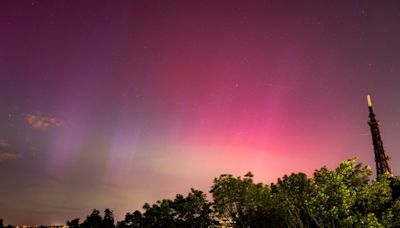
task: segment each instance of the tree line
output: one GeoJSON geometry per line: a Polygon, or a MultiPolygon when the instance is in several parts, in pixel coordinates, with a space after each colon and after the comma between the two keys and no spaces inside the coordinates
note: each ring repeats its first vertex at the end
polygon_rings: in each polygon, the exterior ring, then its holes
{"type": "Polygon", "coordinates": [[[250,172],[242,177],[236,177],[226,174],[214,179],[213,185],[209,192],[212,197],[211,201],[207,200],[206,194],[199,190],[193,189],[186,195],[177,194],[174,199],[164,199],[151,204],[145,203],[142,209],[127,213],[122,221],[115,222],[112,210],[106,209],[103,214],[95,208],[81,223],[79,218],[68,221],[67,225],[72,228],[103,228],[116,227],[120,228],[171,227],[175,228],[186,227],[301,227],[400,227],[400,179],[386,174],[380,176],[372,181],[372,171],[370,167],[358,162],[354,159],[341,162],[337,169],[331,170],[325,167],[315,170],[311,178],[302,172],[284,176],[275,183],[269,185],[253,182],[253,176],[250,172]]]}

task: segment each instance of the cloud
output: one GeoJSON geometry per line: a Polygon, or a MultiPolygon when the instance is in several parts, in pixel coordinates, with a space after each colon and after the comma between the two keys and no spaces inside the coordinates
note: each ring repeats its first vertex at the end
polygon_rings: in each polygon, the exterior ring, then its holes
{"type": "Polygon", "coordinates": [[[61,120],[50,115],[43,115],[39,113],[37,114],[27,114],[25,119],[30,126],[35,129],[46,130],[56,128],[61,126],[62,125],[62,121],[61,120]]]}
{"type": "Polygon", "coordinates": [[[2,138],[0,138],[0,148],[9,147],[10,144],[9,143],[6,139],[2,138]]]}
{"type": "Polygon", "coordinates": [[[11,152],[8,151],[9,146],[10,146],[9,142],[5,139],[4,138],[0,138],[0,162],[7,160],[16,160],[21,158],[21,156],[19,154],[11,152]]]}
{"type": "Polygon", "coordinates": [[[22,157],[18,154],[5,151],[0,150],[0,162],[8,160],[17,160],[21,158],[22,157]]]}

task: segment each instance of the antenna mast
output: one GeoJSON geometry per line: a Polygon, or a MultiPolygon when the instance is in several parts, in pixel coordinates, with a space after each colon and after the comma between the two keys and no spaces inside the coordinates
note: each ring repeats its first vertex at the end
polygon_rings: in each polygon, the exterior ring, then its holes
{"type": "Polygon", "coordinates": [[[389,157],[385,155],[383,144],[380,133],[379,126],[380,125],[379,121],[375,118],[376,116],[373,110],[372,103],[370,95],[367,95],[367,100],[369,111],[369,121],[368,123],[370,127],[374,149],[376,166],[377,178],[381,175],[387,172],[392,175],[392,170],[390,169],[388,161],[389,157]]]}

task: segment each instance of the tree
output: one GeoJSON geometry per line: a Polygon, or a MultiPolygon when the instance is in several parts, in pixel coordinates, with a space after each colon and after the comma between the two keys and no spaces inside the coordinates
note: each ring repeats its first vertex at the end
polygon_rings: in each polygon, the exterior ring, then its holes
{"type": "Polygon", "coordinates": [[[132,213],[128,213],[125,215],[125,219],[117,223],[117,227],[120,228],[125,228],[129,227],[136,228],[144,227],[144,220],[143,216],[141,212],[136,210],[136,211],[132,213]]]}
{"type": "Polygon", "coordinates": [[[177,194],[171,206],[175,214],[174,219],[178,227],[206,227],[210,226],[213,222],[211,216],[211,212],[210,203],[207,202],[206,196],[202,191],[196,190],[192,188],[190,193],[185,198],[183,195],[177,194]]]}
{"type": "Polygon", "coordinates": [[[269,226],[280,227],[284,227],[281,217],[281,209],[274,198],[271,194],[269,187],[262,184],[255,184],[252,179],[253,175],[249,172],[243,178],[239,177],[236,178],[231,175],[222,175],[214,180],[214,184],[210,192],[212,195],[214,200],[213,205],[217,216],[222,223],[231,223],[238,227],[265,227],[269,226]]]}
{"type": "Polygon", "coordinates": [[[143,207],[144,211],[143,214],[138,211],[131,213],[127,213],[123,221],[118,222],[117,227],[210,227],[213,223],[210,205],[206,198],[206,195],[200,190],[191,189],[191,190],[186,197],[180,194],[177,194],[174,200],[166,199],[161,200],[152,205],[146,203],[143,207]]]}
{"type": "Polygon", "coordinates": [[[310,197],[306,199],[305,203],[307,211],[315,223],[320,227],[346,227],[350,226],[363,227],[383,227],[382,220],[386,208],[391,199],[390,182],[387,175],[382,175],[378,181],[373,181],[370,185],[368,182],[372,172],[369,166],[364,166],[360,163],[356,163],[354,158],[341,163],[337,169],[332,171],[324,167],[314,172],[314,176],[310,183],[310,197]]]}
{"type": "Polygon", "coordinates": [[[76,218],[70,221],[67,221],[67,226],[70,228],[78,228],[80,227],[79,222],[80,219],[78,218],[76,218]]]}
{"type": "Polygon", "coordinates": [[[312,227],[316,225],[312,220],[306,209],[305,201],[310,198],[310,180],[305,173],[298,173],[296,174],[292,174],[289,176],[285,175],[282,179],[278,179],[277,184],[271,184],[271,189],[274,198],[278,199],[277,201],[281,208],[281,216],[285,222],[285,227],[312,227]]]}
{"type": "Polygon", "coordinates": [[[114,219],[113,212],[108,208],[107,207],[104,211],[104,217],[101,223],[101,227],[104,228],[116,227],[114,225],[114,219]]]}
{"type": "Polygon", "coordinates": [[[0,228],[12,228],[15,226],[9,225],[5,226],[4,223],[3,219],[0,219],[0,228]]]}
{"type": "MultiPolygon", "coordinates": [[[[125,219],[117,223],[117,227],[123,228],[132,227],[144,228],[149,227],[171,227],[175,228],[188,227],[210,227],[217,224],[238,227],[379,227],[400,227],[400,178],[391,176],[387,173],[379,176],[377,180],[370,181],[372,173],[371,168],[357,162],[354,158],[341,163],[336,169],[331,170],[325,167],[316,170],[310,178],[304,173],[298,173],[285,176],[269,186],[261,183],[254,183],[252,174],[248,173],[243,177],[235,177],[226,174],[214,179],[214,183],[210,191],[214,202],[208,202],[206,196],[202,191],[191,189],[187,196],[177,194],[173,200],[169,199],[160,200],[151,205],[147,203],[143,206],[143,212],[137,211],[125,214],[125,219]]],[[[103,219],[99,211],[95,209],[80,226],[78,218],[66,223],[71,227],[88,227],[99,228],[114,227],[114,218],[111,209],[105,209],[103,219]]]]}
{"type": "Polygon", "coordinates": [[[386,209],[382,216],[382,224],[386,227],[400,227],[400,200],[398,199],[397,199],[393,201],[390,207],[386,209]]]}
{"type": "Polygon", "coordinates": [[[102,217],[100,215],[100,211],[96,209],[93,209],[92,213],[88,216],[87,217],[85,221],[80,225],[85,228],[100,228],[102,223],[102,217]]]}
{"type": "Polygon", "coordinates": [[[337,173],[324,167],[315,172],[310,184],[311,192],[309,199],[305,201],[306,210],[316,224],[320,227],[335,227],[344,226],[343,222],[350,216],[351,208],[354,204],[356,200],[356,192],[352,189],[347,187],[344,183],[343,176],[335,174],[337,173]]]}
{"type": "Polygon", "coordinates": [[[151,205],[146,203],[143,207],[145,211],[143,214],[143,223],[145,227],[166,227],[166,226],[174,224],[174,213],[171,207],[172,201],[168,199],[164,199],[162,200],[157,202],[151,206],[149,206],[151,205]]]}

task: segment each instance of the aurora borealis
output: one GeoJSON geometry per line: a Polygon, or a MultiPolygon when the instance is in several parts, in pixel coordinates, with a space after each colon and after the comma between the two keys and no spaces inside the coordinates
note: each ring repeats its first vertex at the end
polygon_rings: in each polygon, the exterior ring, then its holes
{"type": "Polygon", "coordinates": [[[354,157],[374,168],[374,156],[369,128],[366,95],[371,93],[377,117],[381,122],[382,137],[387,154],[392,156],[391,165],[395,174],[400,175],[400,104],[400,3],[395,1],[379,2],[348,1],[344,2],[329,1],[31,1],[1,1],[0,6],[0,217],[10,224],[41,224],[64,223],[68,219],[85,216],[94,208],[111,208],[119,220],[126,212],[141,208],[144,203],[172,197],[177,193],[187,193],[191,187],[207,191],[214,177],[224,173],[242,175],[251,170],[257,181],[269,183],[290,172],[304,172],[308,174],[322,166],[335,167],[340,161],[354,157]]]}

